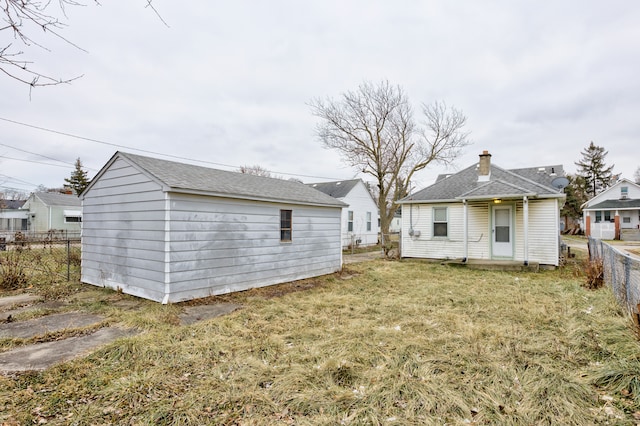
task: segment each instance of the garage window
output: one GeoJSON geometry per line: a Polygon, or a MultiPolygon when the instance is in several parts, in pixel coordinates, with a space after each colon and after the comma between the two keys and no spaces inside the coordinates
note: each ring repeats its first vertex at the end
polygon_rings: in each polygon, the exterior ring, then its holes
{"type": "Polygon", "coordinates": [[[280,240],[283,242],[288,242],[292,241],[292,210],[280,210],[280,240]]]}

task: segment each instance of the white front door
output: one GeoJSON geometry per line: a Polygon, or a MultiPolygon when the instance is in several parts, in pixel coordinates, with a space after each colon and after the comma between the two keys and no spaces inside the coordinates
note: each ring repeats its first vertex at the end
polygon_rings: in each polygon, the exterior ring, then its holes
{"type": "Polygon", "coordinates": [[[512,258],[513,256],[512,225],[512,206],[493,206],[492,227],[492,251],[493,257],[501,257],[512,258]]]}

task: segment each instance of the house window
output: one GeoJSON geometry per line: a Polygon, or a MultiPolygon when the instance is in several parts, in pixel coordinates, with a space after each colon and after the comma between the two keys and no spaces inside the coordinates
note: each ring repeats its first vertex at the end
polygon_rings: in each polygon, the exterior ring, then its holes
{"type": "Polygon", "coordinates": [[[82,222],[82,217],[78,216],[65,216],[65,223],[77,223],[82,222]]]}
{"type": "Polygon", "coordinates": [[[628,197],[628,187],[624,186],[625,187],[621,187],[621,199],[627,199],[628,197]]]}
{"type": "Polygon", "coordinates": [[[348,211],[348,222],[347,231],[349,232],[353,232],[353,221],[354,215],[353,211],[348,211]]]}
{"type": "Polygon", "coordinates": [[[604,221],[609,222],[611,222],[612,221],[611,212],[612,211],[604,211],[604,221]]]}
{"type": "Polygon", "coordinates": [[[600,223],[602,220],[602,212],[600,211],[596,211],[595,214],[595,223],[600,223]]]}
{"type": "Polygon", "coordinates": [[[367,231],[371,231],[371,224],[372,226],[371,219],[372,217],[371,212],[367,212],[366,214],[366,218],[367,222],[366,225],[366,229],[367,231]]]}
{"type": "Polygon", "coordinates": [[[286,242],[292,241],[292,210],[280,210],[280,240],[286,242]]]}
{"type": "Polygon", "coordinates": [[[433,209],[433,237],[448,237],[447,207],[445,207],[437,207],[433,209]]]}
{"type": "Polygon", "coordinates": [[[631,222],[631,217],[623,217],[623,223],[628,224],[632,223],[631,222]]]}

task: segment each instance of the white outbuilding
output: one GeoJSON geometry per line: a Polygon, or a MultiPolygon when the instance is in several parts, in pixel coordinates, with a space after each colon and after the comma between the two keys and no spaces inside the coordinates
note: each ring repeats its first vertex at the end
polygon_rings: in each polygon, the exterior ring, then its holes
{"type": "Polygon", "coordinates": [[[238,291],[333,273],[342,268],[341,235],[341,213],[346,204],[301,183],[220,170],[121,152],[116,152],[100,171],[81,195],[83,207],[82,248],[82,282],[111,289],[164,303],[169,303],[238,291]]]}

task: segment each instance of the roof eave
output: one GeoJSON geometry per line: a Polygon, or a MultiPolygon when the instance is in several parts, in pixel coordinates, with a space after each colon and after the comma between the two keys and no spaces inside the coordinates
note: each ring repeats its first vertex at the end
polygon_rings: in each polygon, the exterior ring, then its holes
{"type": "Polygon", "coordinates": [[[291,204],[323,207],[342,208],[350,205],[337,200],[335,203],[325,203],[288,199],[281,199],[265,197],[248,196],[244,195],[207,191],[202,191],[171,187],[163,187],[164,192],[170,192],[184,194],[210,196],[215,197],[244,200],[266,202],[291,204]]]}

